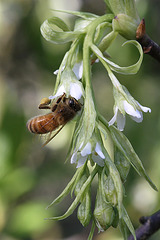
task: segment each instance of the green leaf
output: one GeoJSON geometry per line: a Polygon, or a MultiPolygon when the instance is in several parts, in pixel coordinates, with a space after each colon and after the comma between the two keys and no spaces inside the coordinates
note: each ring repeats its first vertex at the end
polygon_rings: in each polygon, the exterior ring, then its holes
{"type": "Polygon", "coordinates": [[[69,27],[67,25],[61,18],[55,17],[51,17],[53,18],[50,18],[47,20],[49,25],[52,26],[53,25],[54,27],[54,25],[58,27],[64,31],[70,31],[69,27]]]}
{"type": "Polygon", "coordinates": [[[48,218],[46,219],[50,220],[61,220],[66,218],[72,214],[75,209],[78,205],[80,201],[81,197],[86,189],[91,183],[93,179],[97,172],[97,167],[95,167],[86,181],[83,185],[81,189],[75,199],[72,203],[71,205],[66,212],[66,213],[61,216],[48,218]]]}
{"type": "Polygon", "coordinates": [[[87,20],[93,20],[99,16],[88,12],[71,11],[65,10],[55,10],[53,9],[52,11],[60,12],[65,13],[71,14],[76,16],[79,17],[80,17],[87,20]]]}
{"type": "Polygon", "coordinates": [[[68,184],[61,194],[54,200],[52,202],[48,207],[47,205],[47,209],[52,206],[61,202],[70,192],[71,191],[77,177],[77,176],[82,169],[83,168],[78,168],[76,172],[69,183],[68,184]]]}
{"type": "Polygon", "coordinates": [[[135,0],[125,0],[125,11],[126,15],[133,17],[135,19],[140,22],[139,16],[136,8],[135,0]]]}
{"type": "Polygon", "coordinates": [[[131,144],[125,135],[115,127],[113,125],[109,127],[110,132],[115,145],[117,146],[117,147],[124,156],[132,165],[138,173],[140,175],[144,177],[151,186],[153,189],[157,191],[157,189],[156,187],[147,174],[143,166],[141,161],[138,156],[135,152],[131,144]]]}
{"type": "Polygon", "coordinates": [[[118,73],[125,74],[133,74],[137,73],[141,65],[143,58],[143,51],[140,44],[136,41],[135,40],[131,40],[124,43],[123,46],[130,43],[136,46],[139,51],[140,55],[139,60],[134,64],[130,66],[126,67],[121,67],[113,62],[104,57],[102,53],[99,49],[98,47],[93,44],[91,45],[91,49],[100,60],[106,68],[107,70],[108,68],[108,64],[112,70],[118,73]]]}
{"type": "Polygon", "coordinates": [[[136,240],[136,237],[134,228],[131,222],[126,210],[122,204],[122,216],[123,220],[127,226],[134,238],[134,240],[136,240]]]}
{"type": "Polygon", "coordinates": [[[125,7],[124,0],[105,0],[106,3],[112,12],[116,15],[119,13],[124,13],[125,9],[125,7]]]}
{"type": "Polygon", "coordinates": [[[123,238],[124,240],[128,240],[129,231],[127,226],[124,220],[122,219],[123,218],[119,219],[119,224],[118,225],[121,232],[123,236],[123,238]]]}
{"type": "MultiPolygon", "coordinates": [[[[83,31],[64,31],[57,31],[53,29],[54,27],[54,25],[51,20],[45,20],[43,24],[42,24],[40,29],[43,37],[48,41],[49,41],[55,44],[63,44],[72,41],[76,38],[80,36],[79,35],[83,33],[83,31]]],[[[60,24],[62,28],[59,29],[63,30],[65,28],[65,24],[64,26],[59,20],[55,25],[55,26],[59,25],[60,27],[60,24]]]]}

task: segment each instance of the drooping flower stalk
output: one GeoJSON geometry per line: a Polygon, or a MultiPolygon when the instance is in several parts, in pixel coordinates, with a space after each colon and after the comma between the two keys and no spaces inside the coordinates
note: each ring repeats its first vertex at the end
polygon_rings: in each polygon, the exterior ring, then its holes
{"type": "Polygon", "coordinates": [[[62,44],[72,41],[71,47],[65,55],[59,68],[54,72],[57,76],[55,88],[51,97],[49,98],[53,101],[64,94],[68,97],[72,97],[82,102],[82,109],[79,115],[77,115],[75,127],[71,143],[68,154],[71,164],[76,163],[77,167],[75,174],[64,190],[49,206],[50,207],[62,201],[70,193],[75,195],[75,198],[66,212],[62,216],[52,217],[53,220],[61,220],[71,215],[79,204],[77,216],[83,226],[87,226],[92,219],[92,228],[88,239],[92,239],[95,226],[97,226],[100,231],[104,231],[111,226],[115,227],[119,226],[125,239],[128,228],[136,240],[133,226],[123,205],[123,184],[126,180],[130,167],[133,166],[137,172],[145,178],[156,191],[156,187],[148,176],[140,160],[126,136],[122,132],[125,126],[125,115],[128,114],[137,122],[141,122],[143,118],[142,112],[151,112],[150,108],[144,107],[132,97],[126,88],[122,86],[113,72],[120,74],[136,74],[142,64],[143,56],[143,51],[139,43],[135,40],[136,30],[139,24],[139,17],[136,9],[134,0],[104,0],[113,13],[100,16],[91,13],[68,11],[61,11],[77,16],[73,30],[71,30],[63,20],[57,17],[46,20],[41,27],[41,32],[45,39],[55,44],[62,44]],[[92,64],[98,61],[102,63],[105,68],[113,86],[113,95],[115,100],[114,111],[114,116],[109,122],[98,112],[92,86],[92,64]],[[126,38],[124,39],[130,39],[125,44],[133,44],[139,52],[139,59],[135,64],[125,67],[121,67],[109,59],[104,53],[116,38],[119,34],[126,38]],[[96,175],[98,177],[97,192],[95,206],[91,206],[91,184],[96,175]],[[105,145],[105,138],[110,139],[109,151],[105,145]],[[60,31],[57,30],[53,27],[58,27],[60,31]],[[117,127],[112,125],[116,123],[117,127]],[[108,31],[106,35],[106,28],[108,31]]]}

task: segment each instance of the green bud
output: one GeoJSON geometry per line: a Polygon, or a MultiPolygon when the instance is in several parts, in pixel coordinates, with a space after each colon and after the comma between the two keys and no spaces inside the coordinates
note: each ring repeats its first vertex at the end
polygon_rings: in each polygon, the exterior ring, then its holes
{"type": "Polygon", "coordinates": [[[103,197],[103,195],[98,189],[96,200],[95,206],[94,213],[95,222],[99,230],[100,231],[104,231],[108,229],[112,224],[115,216],[115,213],[113,208],[111,204],[105,201],[103,197]]]}
{"type": "Polygon", "coordinates": [[[116,206],[118,203],[117,194],[116,189],[112,178],[110,175],[107,177],[108,178],[104,180],[104,190],[103,188],[105,196],[108,201],[109,202],[114,206],[116,206]]]}
{"type": "Polygon", "coordinates": [[[90,221],[92,216],[91,209],[91,197],[90,188],[86,193],[85,191],[85,195],[81,203],[78,208],[77,215],[78,218],[82,225],[85,227],[89,224],[90,221]]]}
{"type": "Polygon", "coordinates": [[[124,155],[120,152],[118,148],[117,147],[114,154],[114,158],[115,164],[120,174],[122,181],[125,181],[128,175],[130,168],[130,164],[129,162],[124,155]]]}
{"type": "Polygon", "coordinates": [[[113,30],[118,32],[120,34],[127,39],[136,39],[136,31],[139,24],[140,23],[133,18],[125,14],[118,14],[113,20],[112,22],[113,30]]]}
{"type": "Polygon", "coordinates": [[[113,31],[112,31],[106,35],[101,41],[98,47],[102,53],[103,52],[107,50],[106,49],[110,46],[117,36],[117,32],[113,31]]]}
{"type": "MultiPolygon", "coordinates": [[[[74,190],[75,197],[76,196],[77,196],[83,185],[85,183],[89,176],[89,171],[87,167],[86,167],[83,173],[82,172],[82,176],[81,174],[77,180],[76,179],[75,185],[76,183],[74,190]]],[[[83,200],[83,195],[82,198],[83,200]]]]}

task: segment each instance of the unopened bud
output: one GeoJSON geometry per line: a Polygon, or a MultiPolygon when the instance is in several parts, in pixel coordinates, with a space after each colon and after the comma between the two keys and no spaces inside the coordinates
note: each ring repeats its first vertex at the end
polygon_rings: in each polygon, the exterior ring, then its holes
{"type": "Polygon", "coordinates": [[[118,14],[114,19],[112,23],[113,27],[113,30],[118,32],[120,34],[127,39],[133,39],[131,40],[136,39],[136,31],[139,24],[139,22],[138,22],[133,18],[125,14],[118,14]]]}
{"type": "Polygon", "coordinates": [[[90,221],[92,216],[91,209],[91,199],[90,188],[85,194],[85,195],[79,207],[78,206],[77,216],[82,225],[85,227],[89,224],[90,221]]]}
{"type": "Polygon", "coordinates": [[[115,213],[113,208],[112,205],[104,200],[103,197],[102,193],[99,190],[97,194],[95,206],[94,213],[95,222],[99,230],[100,231],[104,231],[108,229],[111,226],[115,216],[115,213]]]}
{"type": "Polygon", "coordinates": [[[88,168],[86,166],[85,172],[84,170],[83,175],[81,175],[79,180],[77,181],[74,191],[75,196],[77,196],[77,195],[81,189],[83,185],[86,181],[89,176],[88,168]]]}
{"type": "Polygon", "coordinates": [[[108,202],[112,203],[113,206],[116,206],[118,202],[116,201],[118,201],[117,198],[117,194],[116,190],[112,177],[109,175],[105,181],[104,184],[104,193],[106,198],[108,202]]]}

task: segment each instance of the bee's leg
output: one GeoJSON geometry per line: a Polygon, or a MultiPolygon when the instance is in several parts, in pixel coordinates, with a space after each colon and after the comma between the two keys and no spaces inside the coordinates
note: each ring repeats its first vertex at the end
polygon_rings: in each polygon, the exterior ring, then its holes
{"type": "Polygon", "coordinates": [[[51,109],[51,107],[49,105],[41,104],[37,107],[40,109],[51,109]]]}
{"type": "Polygon", "coordinates": [[[57,104],[61,102],[62,100],[64,103],[65,99],[66,93],[62,93],[64,94],[60,96],[56,102],[57,104]]]}
{"type": "Polygon", "coordinates": [[[51,103],[51,100],[48,98],[43,98],[40,103],[38,107],[40,108],[38,109],[50,109],[51,108],[49,104],[51,103]]]}
{"type": "Polygon", "coordinates": [[[55,104],[51,107],[51,111],[54,112],[57,108],[57,107],[61,101],[65,102],[65,95],[67,94],[63,93],[63,95],[59,97],[55,104]]]}

